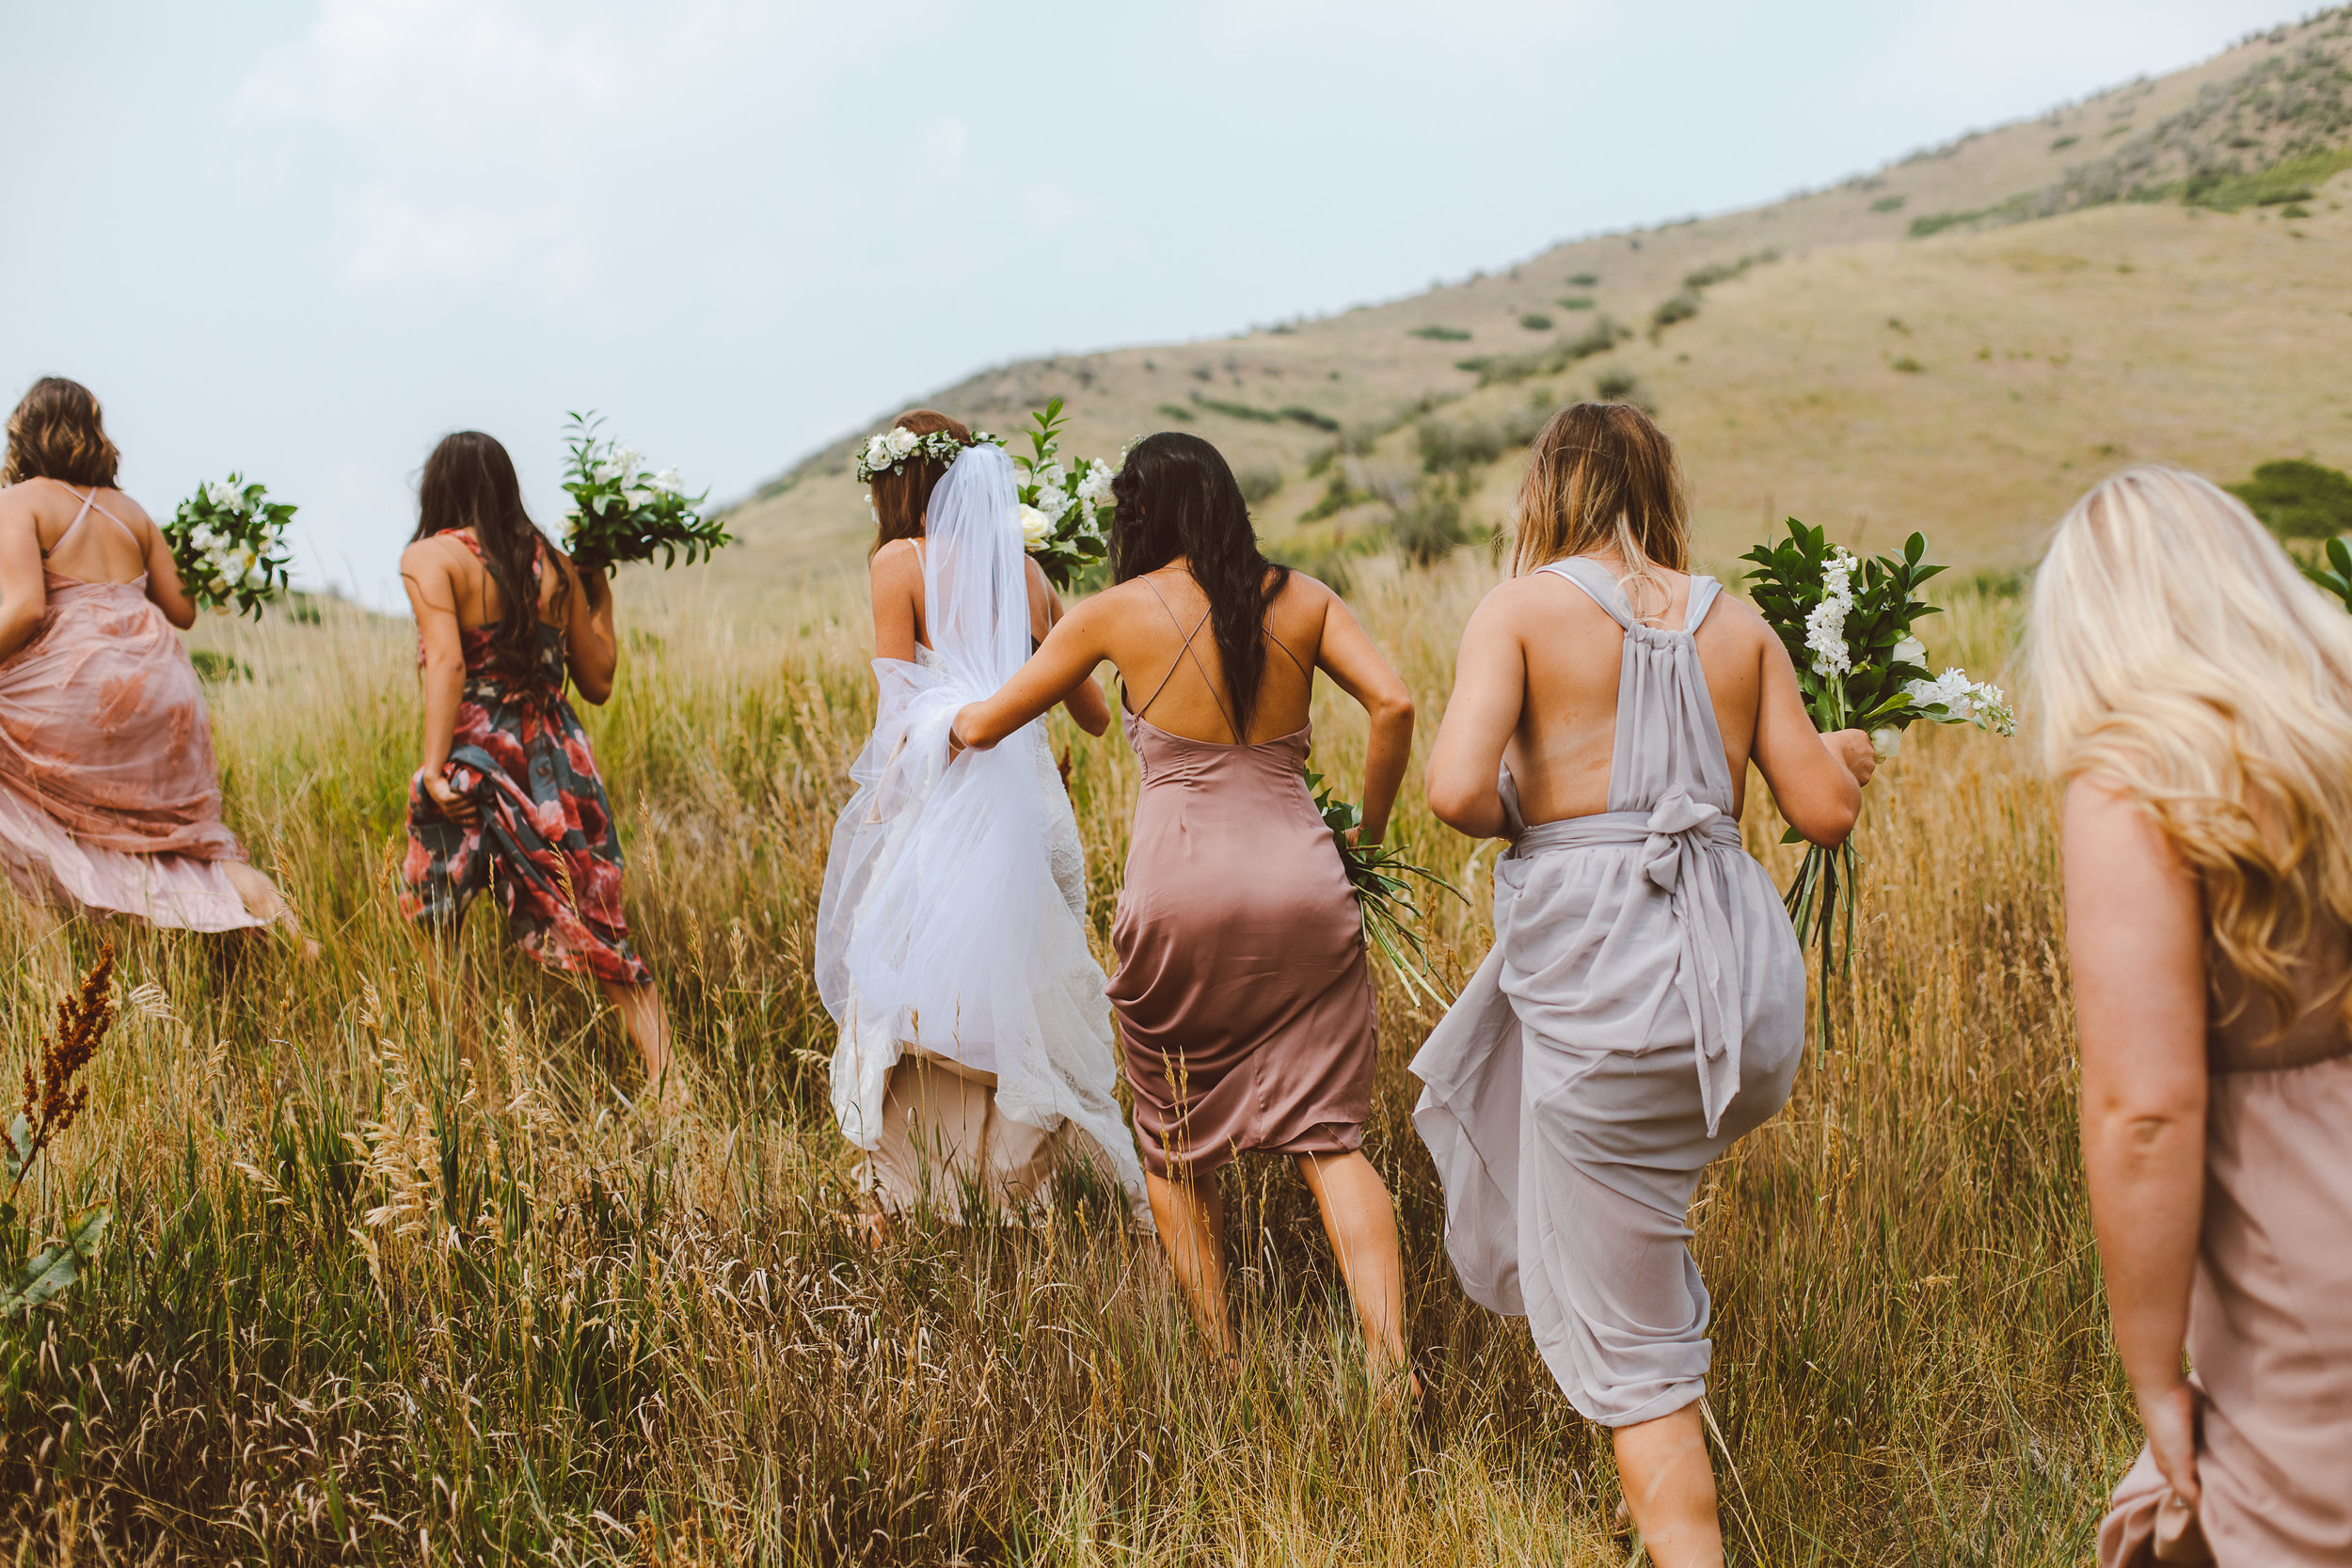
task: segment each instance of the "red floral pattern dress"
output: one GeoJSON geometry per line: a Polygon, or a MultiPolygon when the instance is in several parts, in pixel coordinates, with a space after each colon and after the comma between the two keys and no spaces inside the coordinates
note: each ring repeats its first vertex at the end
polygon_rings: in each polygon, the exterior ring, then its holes
{"type": "MultiPolygon", "coordinates": [[[[529,674],[515,675],[496,661],[492,626],[461,632],[466,676],[444,777],[478,809],[475,823],[449,820],[424,792],[422,768],[411,781],[402,909],[406,917],[431,929],[454,931],[477,895],[493,888],[506,913],[510,936],[543,967],[628,985],[646,984],[651,973],[630,948],[620,899],[625,858],[587,736],[564,696],[567,649],[562,629],[541,624],[529,674]]],[[[480,557],[480,544],[462,531],[457,536],[480,557]]]]}

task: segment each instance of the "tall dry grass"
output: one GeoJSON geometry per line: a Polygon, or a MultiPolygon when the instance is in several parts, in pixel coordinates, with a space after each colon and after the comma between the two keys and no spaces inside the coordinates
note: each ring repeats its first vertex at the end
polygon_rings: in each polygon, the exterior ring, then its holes
{"type": "MultiPolygon", "coordinates": [[[[390,899],[418,711],[407,628],[357,615],[206,630],[253,673],[213,692],[233,825],[302,909],[323,955],[0,912],[21,958],[0,976],[0,1037],[30,1046],[56,994],[111,940],[127,998],[85,1117],[30,1203],[49,1217],[103,1196],[119,1212],[97,1272],[54,1312],[0,1327],[0,1543],[17,1560],[1411,1564],[1622,1561],[1607,1443],[1559,1398],[1522,1327],[1467,1304],[1443,1259],[1440,1194],[1410,1126],[1407,1060],[1432,1019],[1384,985],[1382,1055],[1366,1149],[1397,1191],[1406,1238],[1411,1345],[1429,1393],[1417,1420],[1389,1416],[1364,1387],[1352,1323],[1309,1196],[1280,1163],[1246,1161],[1228,1174],[1233,1272],[1250,1353],[1238,1373],[1213,1367],[1172,1295],[1152,1242],[1122,1231],[1110,1195],[1072,1185],[1027,1227],[922,1227],[872,1252],[847,1223],[849,1161],[825,1107],[829,1033],[811,987],[807,948],[832,818],[871,710],[861,601],[847,584],[818,586],[756,626],[717,617],[684,590],[659,611],[624,605],[629,657],[616,702],[590,718],[630,853],[630,909],[695,1069],[695,1103],[674,1120],[639,1116],[617,1033],[583,989],[542,976],[503,949],[485,909],[455,955],[429,950],[399,925],[390,899]]],[[[1868,914],[1833,1053],[1809,1059],[1789,1109],[1710,1173],[1693,1217],[1718,1314],[1712,1394],[1729,1541],[1749,1562],[2079,1561],[2099,1498],[2137,1439],[2106,1338],[2073,1135],[2071,1032],[2057,942],[2051,803],[2018,743],[1919,734],[1871,791],[1862,842],[1868,914]]],[[[1367,576],[1361,609],[1435,718],[1482,564],[1467,560],[1431,576],[1367,576]]],[[[1135,784],[1124,747],[1067,735],[1104,955],[1135,784]]],[[[1446,833],[1409,790],[1397,829],[1485,902],[1493,854],[1446,833]]],[[[2010,602],[1960,597],[1937,650],[1996,667],[2015,630],[2010,602]]],[[[1354,779],[1361,725],[1331,702],[1317,708],[1318,765],[1354,779]]],[[[1483,951],[1483,908],[1439,913],[1432,946],[1459,974],[1483,951]]],[[[1779,873],[1791,867],[1759,789],[1748,835],[1779,873]]]]}

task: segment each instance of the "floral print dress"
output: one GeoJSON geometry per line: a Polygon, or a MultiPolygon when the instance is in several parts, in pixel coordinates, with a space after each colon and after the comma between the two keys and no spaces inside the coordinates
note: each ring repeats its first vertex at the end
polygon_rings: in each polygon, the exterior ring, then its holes
{"type": "MultiPolygon", "coordinates": [[[[513,939],[543,967],[625,985],[646,984],[651,973],[630,948],[620,899],[624,861],[616,828],[587,736],[565,696],[566,643],[562,629],[540,624],[531,672],[517,676],[498,664],[491,625],[461,631],[466,677],[444,775],[477,808],[477,820],[468,825],[446,818],[424,791],[422,768],[411,782],[402,908],[407,918],[434,930],[455,930],[477,895],[494,888],[513,939]]],[[[468,533],[456,534],[480,558],[482,546],[468,533]]],[[[534,589],[545,555],[534,563],[534,589]]]]}

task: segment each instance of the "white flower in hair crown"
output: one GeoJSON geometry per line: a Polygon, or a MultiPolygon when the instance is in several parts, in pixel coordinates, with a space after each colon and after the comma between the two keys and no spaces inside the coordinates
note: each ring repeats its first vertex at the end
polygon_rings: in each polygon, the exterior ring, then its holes
{"type": "MultiPolygon", "coordinates": [[[[949,465],[966,449],[967,443],[944,431],[920,435],[898,426],[869,436],[858,449],[854,471],[858,482],[866,484],[881,473],[903,474],[907,462],[927,459],[949,465]]],[[[974,431],[968,445],[1002,445],[999,437],[983,431],[974,431]]]]}

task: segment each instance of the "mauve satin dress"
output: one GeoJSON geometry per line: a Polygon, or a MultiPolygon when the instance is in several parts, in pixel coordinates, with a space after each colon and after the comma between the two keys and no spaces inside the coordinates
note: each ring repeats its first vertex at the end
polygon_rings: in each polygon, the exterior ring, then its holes
{"type": "Polygon", "coordinates": [[[1119,1018],[1144,1163],[1155,1176],[1211,1174],[1241,1151],[1341,1153],[1360,1148],[1375,1058],[1375,1011],[1359,912],[1331,834],[1317,812],[1302,776],[1311,728],[1254,745],[1221,744],[1174,736],[1122,707],[1124,729],[1143,766],[1130,855],[1111,936],[1119,965],[1107,992],[1119,1018]]]}

